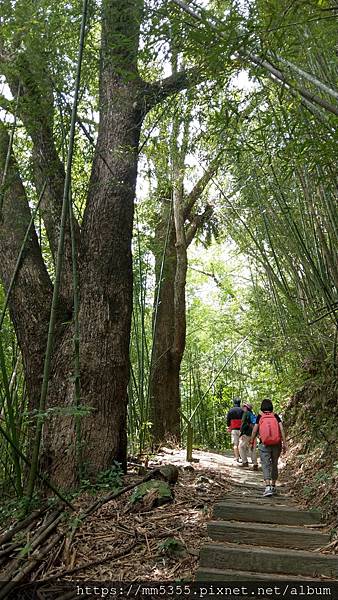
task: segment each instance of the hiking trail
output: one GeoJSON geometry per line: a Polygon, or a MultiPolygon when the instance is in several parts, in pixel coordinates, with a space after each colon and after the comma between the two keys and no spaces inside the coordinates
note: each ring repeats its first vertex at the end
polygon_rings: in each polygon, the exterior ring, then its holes
{"type": "Polygon", "coordinates": [[[278,496],[262,497],[264,486],[261,470],[257,472],[234,465],[233,459],[229,455],[220,457],[224,466],[231,472],[232,488],[223,500],[214,504],[212,518],[207,525],[208,535],[212,541],[202,545],[196,579],[200,581],[255,581],[312,580],[324,578],[338,579],[338,561],[336,556],[322,554],[319,550],[329,542],[329,534],[325,532],[325,526],[320,520],[320,514],[316,511],[302,510],[291,496],[287,483],[278,484],[278,496]]]}

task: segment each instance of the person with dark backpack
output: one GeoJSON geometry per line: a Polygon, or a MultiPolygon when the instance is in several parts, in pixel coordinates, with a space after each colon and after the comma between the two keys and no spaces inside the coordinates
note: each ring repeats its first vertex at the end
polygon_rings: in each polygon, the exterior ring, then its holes
{"type": "Polygon", "coordinates": [[[253,470],[258,470],[257,458],[256,454],[256,450],[253,445],[250,448],[250,440],[254,425],[257,421],[252,409],[252,405],[248,402],[242,404],[243,413],[241,426],[240,430],[239,449],[240,456],[242,460],[242,467],[249,467],[248,459],[248,455],[250,455],[252,462],[253,466],[253,470]]]}
{"type": "Polygon", "coordinates": [[[256,418],[256,422],[251,435],[250,445],[253,446],[257,434],[261,440],[258,446],[263,474],[266,486],[263,496],[268,497],[276,494],[276,482],[278,478],[278,460],[281,452],[285,453],[287,450],[287,445],[284,430],[279,416],[273,412],[273,405],[270,399],[264,399],[261,404],[261,412],[256,418]]]}
{"type": "Polygon", "coordinates": [[[239,443],[240,431],[242,420],[243,410],[240,406],[241,401],[240,398],[234,398],[233,403],[233,407],[228,411],[226,419],[227,424],[228,428],[228,432],[231,433],[231,440],[233,447],[234,453],[234,457],[237,462],[240,462],[239,447],[238,449],[239,443]]]}

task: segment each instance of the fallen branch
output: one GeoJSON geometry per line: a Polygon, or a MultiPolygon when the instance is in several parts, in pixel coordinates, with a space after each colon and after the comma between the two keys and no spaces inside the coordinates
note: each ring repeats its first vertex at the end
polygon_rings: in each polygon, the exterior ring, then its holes
{"type": "MultiPolygon", "coordinates": [[[[13,581],[18,576],[22,569],[20,565],[23,560],[27,560],[28,552],[31,557],[33,552],[37,550],[40,545],[56,527],[63,517],[63,514],[60,514],[61,508],[57,511],[54,511],[49,517],[46,522],[38,531],[29,543],[29,552],[26,547],[21,549],[17,557],[10,562],[8,567],[3,576],[4,580],[11,580],[15,572],[18,571],[17,575],[14,576],[13,581]]],[[[3,597],[0,591],[0,599],[3,597]]]]}
{"type": "Polygon", "coordinates": [[[90,567],[94,567],[105,563],[111,560],[116,560],[122,557],[127,556],[137,545],[143,545],[139,542],[137,543],[133,542],[128,545],[123,551],[115,552],[110,554],[104,558],[98,559],[73,568],[51,576],[44,579],[41,579],[34,582],[25,584],[25,587],[36,585],[42,585],[58,579],[61,577],[63,578],[74,574],[78,572],[86,569],[90,567]]]}
{"type": "Polygon", "coordinates": [[[5,543],[9,541],[13,538],[15,534],[22,530],[29,525],[45,512],[46,507],[42,508],[42,509],[34,511],[28,516],[23,520],[19,521],[11,528],[3,534],[0,538],[0,546],[4,545],[5,543]]]}
{"type": "Polygon", "coordinates": [[[0,551],[0,567],[5,561],[6,563],[6,557],[12,553],[13,551],[17,549],[20,544],[20,542],[19,541],[8,545],[7,548],[4,549],[0,551]]]}
{"type": "MultiPolygon", "coordinates": [[[[54,547],[57,542],[67,535],[67,531],[61,532],[48,544],[38,552],[38,548],[40,545],[56,527],[63,517],[62,508],[49,515],[46,523],[37,533],[30,542],[29,549],[29,564],[21,568],[21,562],[27,559],[27,549],[23,549],[10,563],[4,575],[5,580],[11,580],[0,593],[0,600],[12,589],[11,584],[22,580],[27,574],[31,572],[40,559],[54,547]]],[[[154,479],[162,478],[174,483],[177,478],[178,472],[177,467],[171,465],[167,465],[163,468],[157,468],[153,470],[140,480],[121,489],[110,493],[96,501],[79,515],[79,523],[108,502],[115,499],[133,489],[142,483],[154,479]]],[[[100,559],[89,564],[64,572],[62,576],[81,570],[89,566],[93,566],[98,565],[110,559],[114,559],[115,555],[111,555],[105,559],[100,559]]],[[[132,548],[135,544],[135,540],[129,547],[132,548]]],[[[73,528],[72,535],[74,535],[74,525],[73,528]]],[[[122,557],[126,551],[122,551],[122,557]]],[[[52,579],[58,578],[59,576],[52,579]]]]}
{"type": "Polygon", "coordinates": [[[61,540],[63,536],[63,532],[62,532],[55,535],[47,546],[46,546],[40,551],[37,550],[32,554],[31,559],[24,567],[20,569],[16,575],[0,590],[0,600],[7,597],[7,595],[16,585],[18,583],[35,568],[36,564],[38,564],[51,549],[61,540]]]}
{"type": "Polygon", "coordinates": [[[152,479],[156,479],[161,478],[166,480],[170,483],[176,483],[178,475],[178,470],[176,466],[172,465],[166,465],[159,468],[154,469],[139,481],[129,485],[125,487],[120,490],[110,493],[95,502],[82,513],[82,517],[80,514],[80,519],[84,519],[106,503],[112,500],[133,489],[139,485],[148,481],[152,479]]]}

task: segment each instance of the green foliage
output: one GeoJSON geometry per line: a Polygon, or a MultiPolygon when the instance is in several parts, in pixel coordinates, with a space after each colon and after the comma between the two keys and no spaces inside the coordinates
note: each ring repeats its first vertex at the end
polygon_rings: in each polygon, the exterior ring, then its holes
{"type": "Polygon", "coordinates": [[[93,408],[89,406],[85,405],[71,406],[73,405],[65,407],[52,407],[48,408],[44,411],[34,410],[24,415],[32,419],[39,419],[43,420],[47,419],[52,416],[63,415],[61,416],[80,417],[84,417],[89,415],[93,413],[93,408]]]}
{"type": "Polygon", "coordinates": [[[0,523],[4,523],[8,521],[19,520],[24,519],[27,515],[27,509],[32,510],[37,509],[41,507],[41,500],[37,492],[33,496],[31,504],[28,496],[23,496],[19,498],[12,498],[8,500],[3,500],[0,504],[0,523]]]}
{"type": "Polygon", "coordinates": [[[94,482],[88,479],[82,479],[80,483],[80,489],[84,491],[88,491],[94,494],[100,491],[107,490],[113,491],[117,491],[123,487],[123,471],[120,464],[114,461],[112,467],[103,471],[99,472],[94,482]]]}
{"type": "Polygon", "coordinates": [[[177,539],[173,537],[169,537],[164,540],[158,544],[158,549],[160,553],[169,556],[176,557],[185,555],[186,551],[185,547],[182,542],[177,539]]]}
{"type": "MultiPolygon", "coordinates": [[[[223,164],[189,218],[197,216],[207,201],[212,203],[213,215],[198,234],[198,242],[191,251],[187,287],[187,347],[181,373],[182,410],[187,417],[197,408],[193,421],[196,444],[222,448],[229,444],[224,417],[235,395],[252,400],[257,411],[261,397],[269,395],[281,410],[291,392],[303,382],[302,362],[313,359],[335,369],[337,361],[337,261],[338,225],[336,195],[337,138],[335,116],[311,102],[305,103],[297,91],[300,87],[331,102],[331,98],[297,72],[279,62],[281,56],[332,87],[337,70],[335,11],[322,11],[330,5],[326,0],[292,2],[257,0],[247,3],[224,0],[209,1],[206,12],[192,2],[191,7],[201,18],[197,21],[169,1],[159,8],[157,1],[148,1],[143,12],[138,66],[140,75],[149,83],[165,76],[175,56],[180,68],[194,68],[204,81],[149,112],[142,132],[140,177],[142,185],[137,204],[134,244],[134,305],[130,354],[132,373],[129,389],[129,445],[137,451],[150,444],[149,392],[154,286],[154,257],[163,255],[163,233],[169,220],[172,191],[170,145],[174,117],[188,128],[184,185],[190,190],[221,148],[223,164]],[[279,88],[265,70],[249,61],[247,53],[257,53],[282,68],[290,84],[279,88]],[[248,339],[210,388],[211,383],[239,342],[248,339]]],[[[70,120],[70,106],[73,92],[81,3],[46,0],[32,2],[3,0],[1,10],[2,82],[8,84],[20,78],[25,92],[19,102],[19,125],[13,148],[31,208],[36,205],[38,192],[34,181],[32,131],[41,120],[50,127],[59,158],[64,163],[70,120]]],[[[77,215],[80,225],[85,211],[98,126],[100,46],[100,2],[90,3],[79,112],[83,127],[78,126],[71,185],[77,215]]],[[[16,435],[21,450],[29,450],[30,424],[53,416],[86,417],[92,409],[86,405],[32,411],[28,403],[22,363],[13,324],[7,315],[1,332],[5,358],[0,377],[0,406],[6,432],[16,435]],[[4,375],[12,382],[11,396],[6,398],[4,375]]],[[[21,468],[6,440],[0,439],[1,480],[19,494],[21,468]]],[[[41,210],[35,222],[44,261],[53,281],[55,272],[41,210]]],[[[122,483],[116,467],[98,475],[97,483],[83,482],[83,489],[118,488],[122,483]]],[[[111,38],[110,54],[119,41],[123,49],[117,57],[122,62],[135,48],[135,38],[129,39],[122,22],[119,36],[111,38]]],[[[3,97],[7,124],[12,118],[13,102],[3,97]]],[[[131,78],[119,64],[119,76],[131,78]]],[[[321,402],[313,400],[316,410],[322,411],[321,402]]],[[[4,301],[4,291],[0,287],[0,308],[4,301]]]]}

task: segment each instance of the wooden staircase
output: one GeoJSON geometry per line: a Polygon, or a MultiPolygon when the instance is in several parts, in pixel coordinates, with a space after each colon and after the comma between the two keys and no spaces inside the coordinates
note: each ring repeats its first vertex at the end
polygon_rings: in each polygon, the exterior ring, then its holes
{"type": "Polygon", "coordinates": [[[233,491],[228,498],[214,506],[213,517],[208,524],[208,534],[212,541],[203,546],[200,553],[200,563],[197,575],[197,581],[281,581],[314,580],[322,578],[338,579],[338,557],[322,554],[317,550],[329,543],[329,535],[320,531],[323,527],[320,523],[319,512],[299,510],[284,488],[279,488],[279,496],[265,498],[262,496],[263,486],[260,482],[261,475],[251,472],[247,482],[235,484],[233,491]]]}

